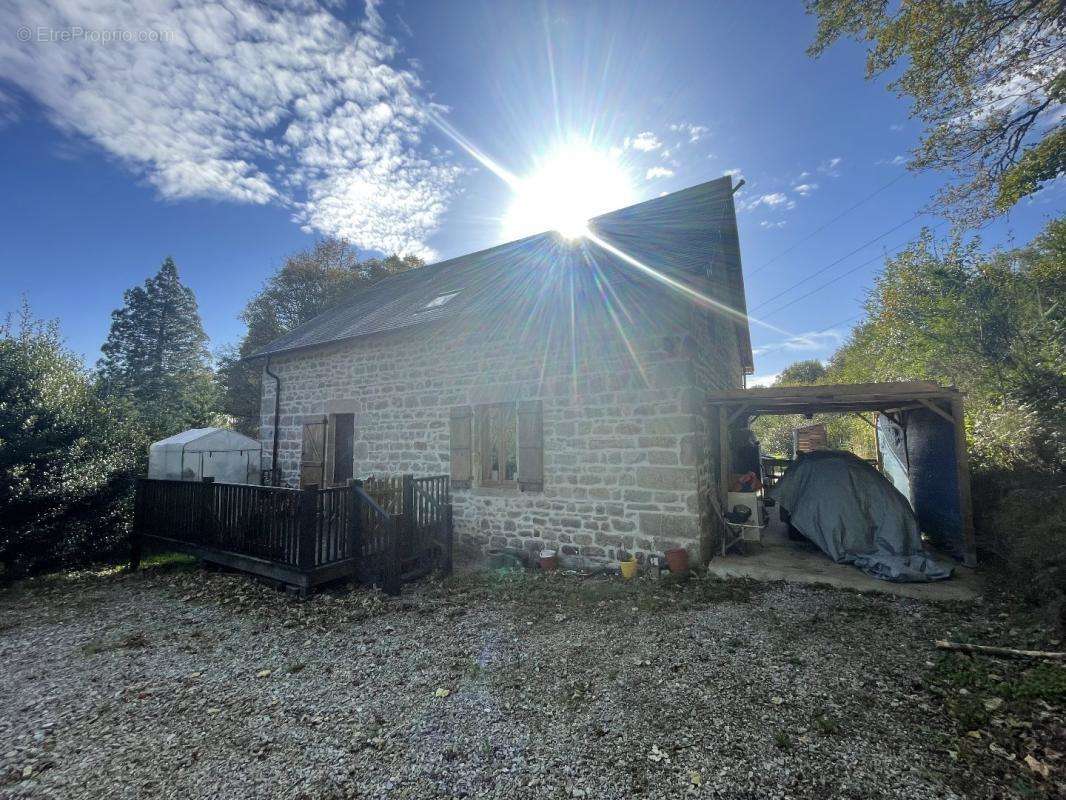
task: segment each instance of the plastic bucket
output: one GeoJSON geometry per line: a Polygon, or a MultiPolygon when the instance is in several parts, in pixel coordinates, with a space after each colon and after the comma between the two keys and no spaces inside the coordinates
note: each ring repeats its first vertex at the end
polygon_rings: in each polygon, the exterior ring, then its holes
{"type": "Polygon", "coordinates": [[[546,549],[540,551],[538,562],[541,570],[546,571],[553,571],[557,569],[559,565],[559,559],[555,550],[546,549]]]}
{"type": "Polygon", "coordinates": [[[638,569],[638,563],[634,557],[630,557],[630,559],[620,562],[620,568],[623,579],[630,580],[636,576],[638,569]]]}

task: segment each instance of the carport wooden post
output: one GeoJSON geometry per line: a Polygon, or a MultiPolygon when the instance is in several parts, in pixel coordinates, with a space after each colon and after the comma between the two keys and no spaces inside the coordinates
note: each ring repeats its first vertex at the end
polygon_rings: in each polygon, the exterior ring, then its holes
{"type": "MultiPolygon", "coordinates": [[[[718,502],[721,509],[725,511],[727,505],[731,474],[731,458],[730,415],[728,405],[717,406],[719,427],[719,457],[720,461],[718,502]]],[[[723,554],[724,548],[726,531],[723,531],[723,554]]]]}
{"type": "Polygon", "coordinates": [[[956,392],[950,399],[951,415],[953,422],[958,489],[965,547],[963,562],[966,567],[976,567],[977,563],[970,477],[966,439],[964,409],[962,395],[956,392]]]}

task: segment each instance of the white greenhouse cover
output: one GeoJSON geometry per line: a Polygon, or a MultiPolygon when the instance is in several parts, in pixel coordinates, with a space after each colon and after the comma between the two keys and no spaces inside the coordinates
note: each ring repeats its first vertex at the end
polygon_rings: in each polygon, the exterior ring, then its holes
{"type": "Polygon", "coordinates": [[[230,429],[212,427],[188,430],[154,443],[149,448],[148,478],[178,480],[199,480],[206,477],[214,477],[218,482],[233,483],[260,483],[260,446],[258,441],[230,429]]]}

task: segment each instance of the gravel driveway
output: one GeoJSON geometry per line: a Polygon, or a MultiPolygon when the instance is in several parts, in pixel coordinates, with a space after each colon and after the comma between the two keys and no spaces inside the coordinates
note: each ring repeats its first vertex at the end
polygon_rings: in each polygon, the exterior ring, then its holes
{"type": "Polygon", "coordinates": [[[800,797],[895,798],[1015,796],[996,770],[962,768],[953,749],[961,733],[924,682],[932,655],[929,642],[960,624],[966,610],[827,590],[694,579],[678,585],[601,578],[468,575],[409,588],[398,601],[361,589],[297,600],[238,576],[171,566],[130,575],[84,573],[25,582],[0,598],[0,797],[110,798],[587,797],[800,797]]]}

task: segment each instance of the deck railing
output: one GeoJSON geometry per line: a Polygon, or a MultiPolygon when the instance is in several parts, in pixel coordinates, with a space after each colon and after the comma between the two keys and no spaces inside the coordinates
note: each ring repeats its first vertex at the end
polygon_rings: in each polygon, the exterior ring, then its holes
{"type": "Polygon", "coordinates": [[[451,568],[451,513],[446,476],[416,479],[411,476],[401,476],[319,490],[216,483],[210,478],[201,482],[138,479],[136,501],[133,562],[137,563],[142,540],[191,553],[201,558],[257,574],[309,591],[314,585],[349,576],[381,584],[387,591],[398,592],[402,579],[415,577],[412,565],[451,568]]]}

